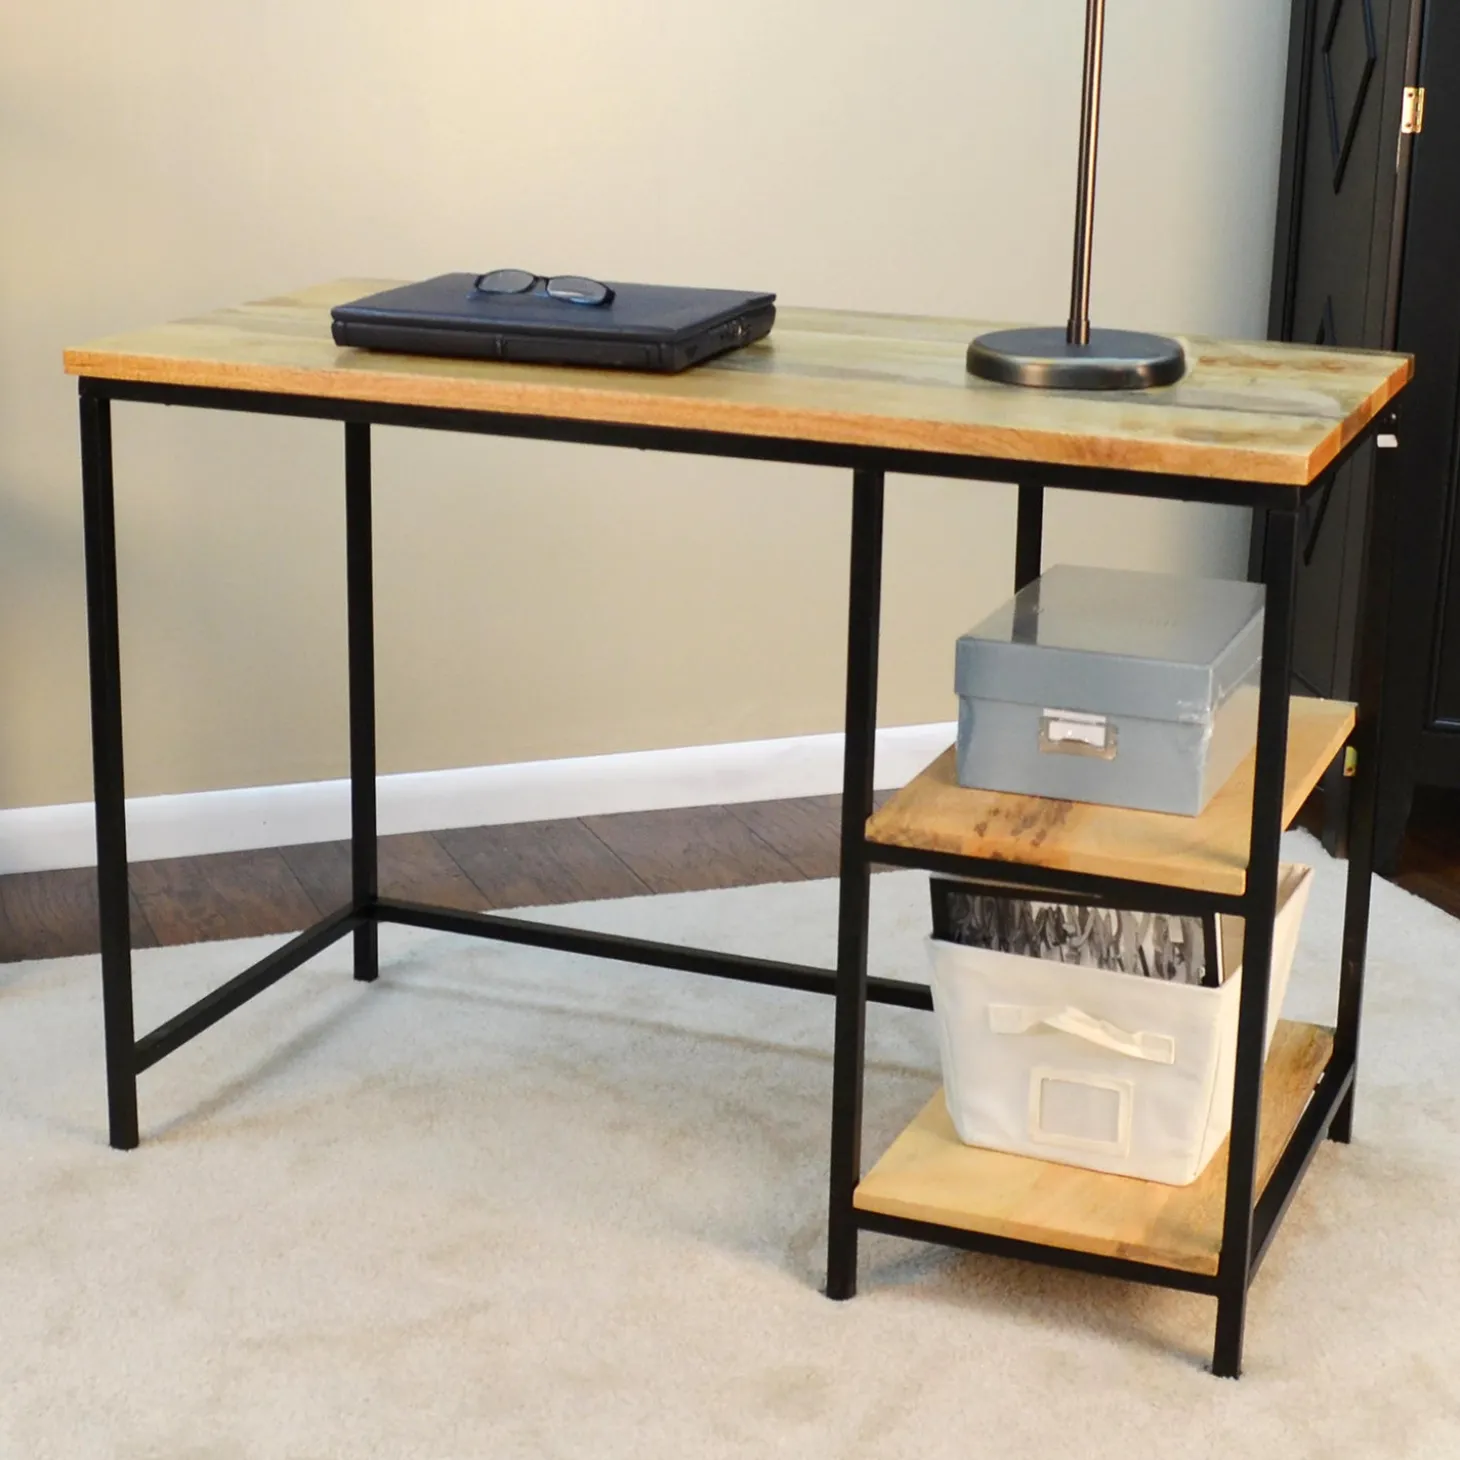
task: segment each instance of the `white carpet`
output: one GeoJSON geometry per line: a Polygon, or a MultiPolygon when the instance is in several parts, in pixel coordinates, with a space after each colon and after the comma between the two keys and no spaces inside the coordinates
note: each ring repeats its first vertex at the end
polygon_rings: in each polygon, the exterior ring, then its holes
{"type": "MultiPolygon", "coordinates": [[[[372,989],[352,983],[342,944],[143,1077],[143,1148],[123,1156],[104,1146],[97,960],[81,958],[0,968],[0,1455],[6,1460],[457,1460],[508,1457],[921,1457],[1422,1457],[1460,1454],[1460,1025],[1456,1019],[1460,924],[1390,886],[1377,883],[1356,1144],[1322,1149],[1257,1282],[1251,1304],[1246,1377],[1237,1385],[1206,1374],[1215,1305],[1210,1299],[864,1236],[861,1297],[840,1306],[821,1297],[830,1069],[830,1000],[401,930],[385,930],[383,980],[372,989]]],[[[615,930],[829,963],[833,946],[835,885],[811,883],[584,905],[551,916],[615,930]]],[[[938,1083],[930,1016],[872,1009],[866,1150],[873,1158],[938,1083]]],[[[1305,837],[1288,850],[1320,866],[1288,1007],[1302,1018],[1332,1016],[1343,874],[1305,837]]],[[[139,1027],[148,1028],[278,939],[140,954],[139,1027]]],[[[926,916],[924,878],[908,872],[874,879],[875,968],[918,975],[926,916]]]]}

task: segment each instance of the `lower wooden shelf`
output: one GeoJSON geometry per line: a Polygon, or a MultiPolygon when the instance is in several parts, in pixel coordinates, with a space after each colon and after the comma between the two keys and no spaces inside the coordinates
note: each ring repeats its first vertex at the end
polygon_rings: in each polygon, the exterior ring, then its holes
{"type": "MultiPolygon", "coordinates": [[[[1186,1188],[1170,1186],[964,1145],[956,1135],[940,1089],[857,1187],[853,1205],[862,1210],[1085,1252],[1128,1259],[1213,1276],[1219,1265],[1228,1148],[1224,1145],[1198,1180],[1186,1188]]],[[[1284,1019],[1277,1027],[1265,1069],[1257,1183],[1262,1191],[1306,1106],[1333,1049],[1332,1030],[1284,1019]]]]}

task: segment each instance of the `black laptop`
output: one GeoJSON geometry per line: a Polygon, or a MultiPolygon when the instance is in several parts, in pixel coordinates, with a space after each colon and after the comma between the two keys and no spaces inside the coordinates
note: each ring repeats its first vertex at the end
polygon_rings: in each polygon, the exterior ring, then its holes
{"type": "Polygon", "coordinates": [[[332,336],[338,345],[404,353],[661,372],[679,371],[764,337],[774,324],[774,294],[603,282],[572,276],[540,277],[521,270],[497,270],[484,275],[450,274],[380,292],[333,308],[332,336]]]}

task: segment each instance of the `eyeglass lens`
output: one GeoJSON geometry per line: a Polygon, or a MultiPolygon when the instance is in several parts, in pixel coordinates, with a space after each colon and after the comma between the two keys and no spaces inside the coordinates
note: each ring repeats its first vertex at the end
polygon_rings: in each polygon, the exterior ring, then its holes
{"type": "Polygon", "coordinates": [[[551,298],[582,304],[601,304],[609,298],[609,291],[605,285],[597,281],[577,276],[559,276],[547,280],[546,291],[551,298]]]}
{"type": "Polygon", "coordinates": [[[475,287],[479,292],[496,293],[523,293],[532,290],[538,281],[538,276],[528,271],[510,268],[491,271],[480,275],[475,282],[475,287]]]}

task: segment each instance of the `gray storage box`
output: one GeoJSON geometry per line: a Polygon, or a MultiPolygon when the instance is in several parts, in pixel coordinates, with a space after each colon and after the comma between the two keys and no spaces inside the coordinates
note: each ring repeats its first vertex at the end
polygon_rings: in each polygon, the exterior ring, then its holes
{"type": "Polygon", "coordinates": [[[963,786],[1189,815],[1199,814],[1255,743],[1264,597],[1261,585],[1122,570],[1061,565],[1052,568],[958,641],[955,686],[960,698],[956,777],[963,786]]]}

